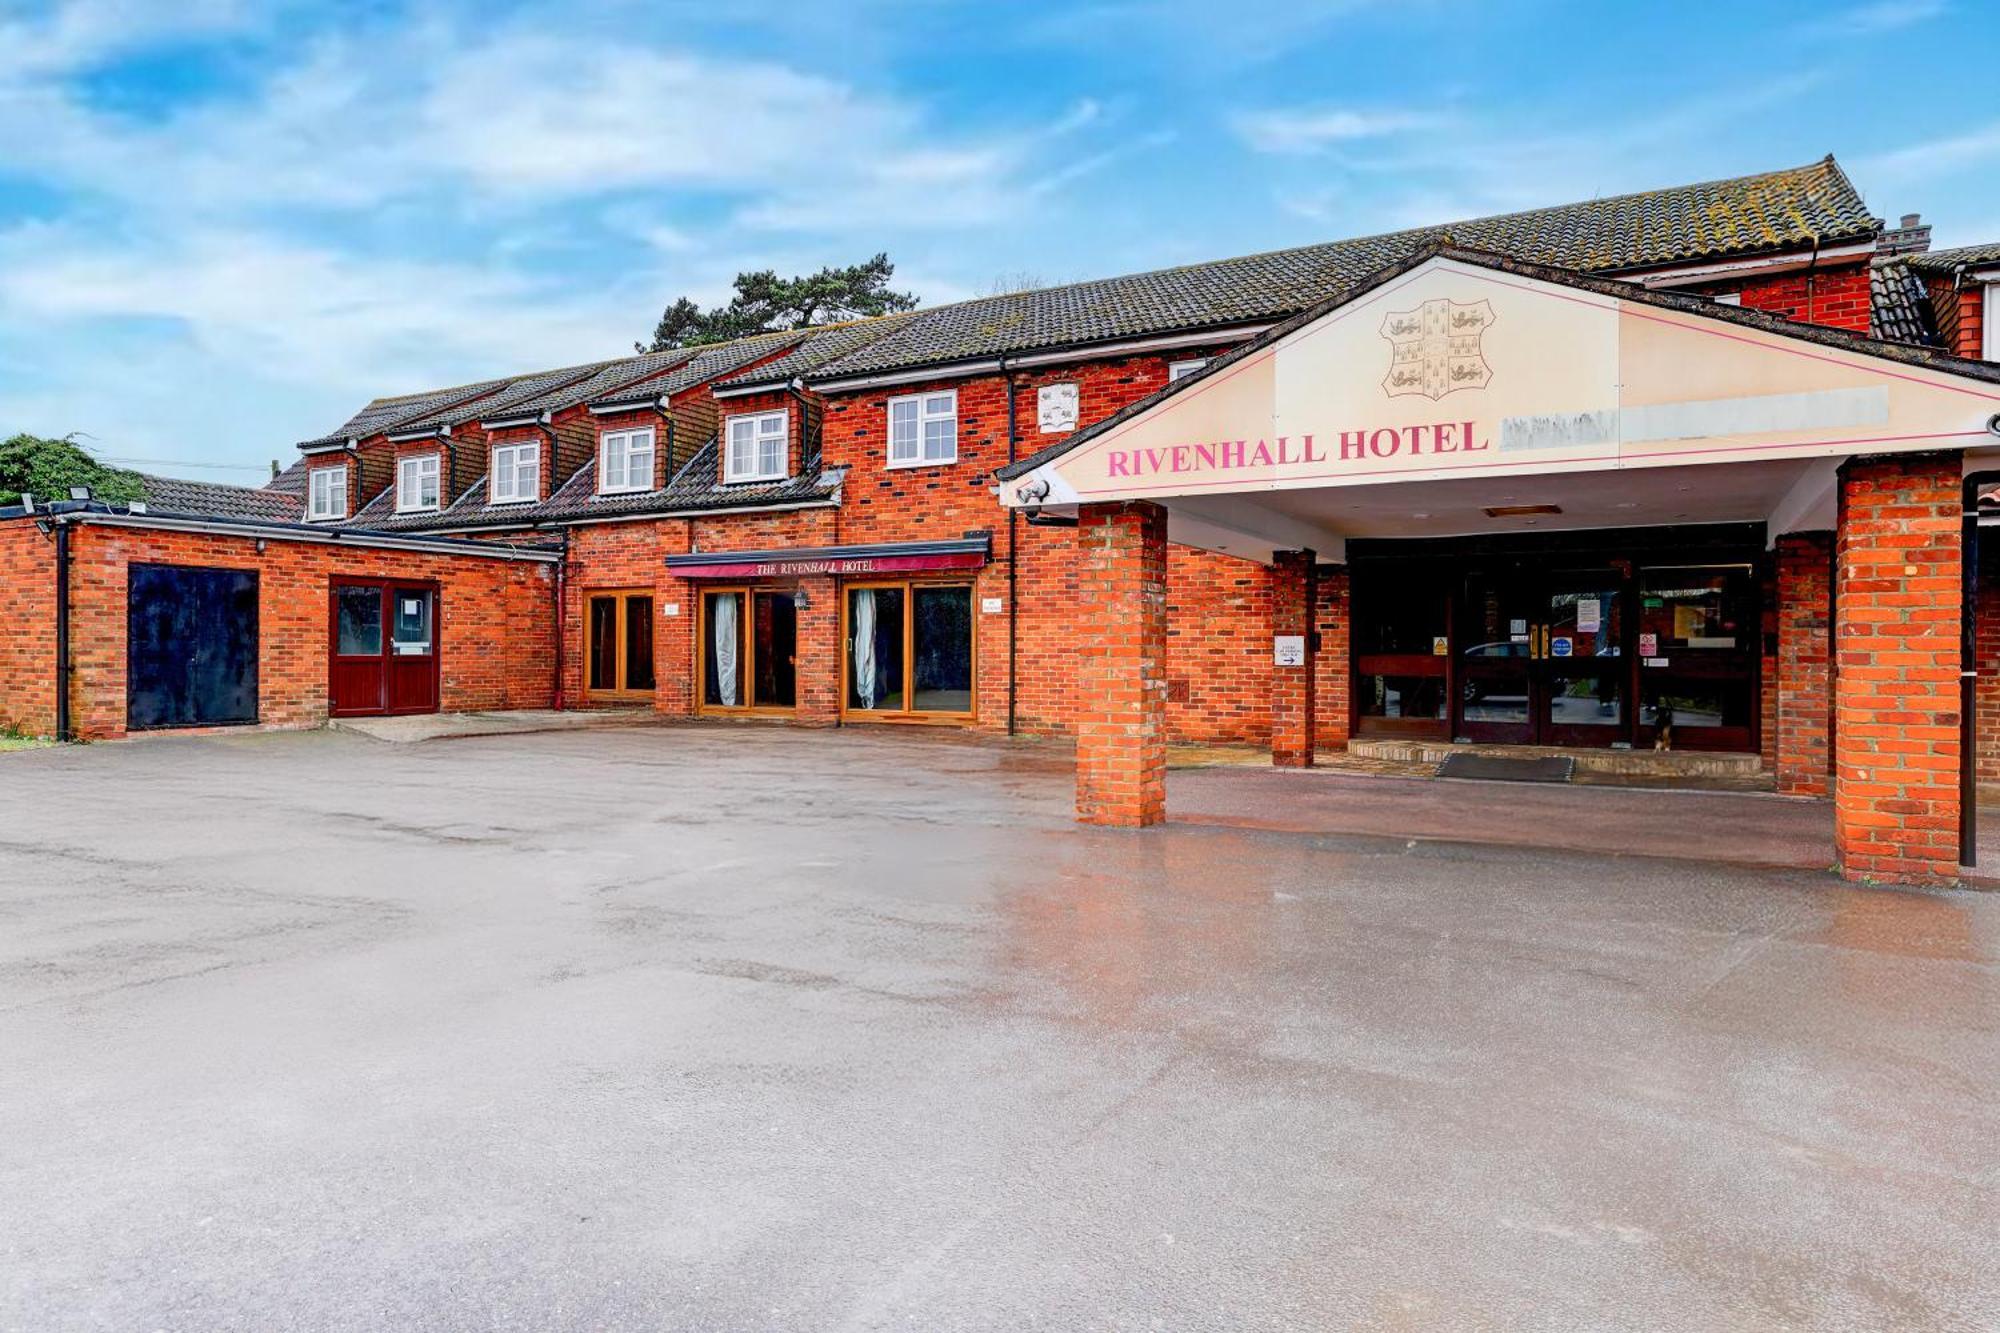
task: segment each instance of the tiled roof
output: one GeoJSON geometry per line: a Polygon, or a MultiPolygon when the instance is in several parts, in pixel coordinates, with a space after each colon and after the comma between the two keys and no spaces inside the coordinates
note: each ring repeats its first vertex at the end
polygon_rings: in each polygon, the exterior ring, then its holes
{"type": "Polygon", "coordinates": [[[1912,266],[1924,272],[1953,273],[1962,268],[1974,268],[2000,264],[2000,241],[1911,254],[1906,257],[1912,266]]]}
{"type": "Polygon", "coordinates": [[[1944,343],[1936,328],[1933,305],[1925,282],[1907,261],[1914,256],[1900,255],[1874,260],[1871,265],[1871,337],[1922,346],[1943,347],[1944,343]]]}
{"type": "Polygon", "coordinates": [[[300,517],[303,505],[301,495],[268,488],[255,488],[140,474],[145,488],[145,503],[150,509],[176,514],[295,520],[300,517]]]}
{"type": "Polygon", "coordinates": [[[682,364],[695,356],[700,348],[680,348],[663,352],[644,354],[607,363],[587,378],[551,389],[538,395],[509,402],[503,410],[495,405],[483,404],[480,416],[483,421],[539,415],[544,412],[555,412],[621,389],[682,364]]]}
{"type": "Polygon", "coordinates": [[[806,337],[802,331],[782,331],[755,335],[729,342],[702,346],[688,362],[663,376],[602,394],[589,400],[592,406],[650,401],[737,370],[763,357],[769,356],[806,337]]]}
{"type": "Polygon", "coordinates": [[[1018,478],[1074,450],[1266,348],[1273,343],[1432,258],[1440,257],[1533,279],[1775,333],[1785,337],[2000,384],[2000,363],[1963,359],[1937,349],[1877,339],[1837,328],[1800,322],[1762,311],[1722,304],[1704,296],[1647,287],[1500,254],[1432,243],[1209,361],[1203,368],[1174,382],[1030,456],[996,469],[993,475],[1002,481],[1018,478]]]}
{"type": "Polygon", "coordinates": [[[1263,321],[1290,316],[1439,240],[1580,271],[1613,272],[1776,249],[1873,237],[1880,227],[1832,156],[1797,168],[983,299],[924,310],[890,334],[822,368],[813,378],[826,379],[996,356],[1005,353],[1263,321]]]}
{"type": "Polygon", "coordinates": [[[717,480],[718,444],[712,436],[662,489],[640,493],[599,495],[596,490],[596,459],[587,463],[547,500],[536,504],[488,505],[485,477],[472,485],[456,502],[439,512],[396,514],[391,486],[351,519],[351,525],[381,531],[405,531],[518,526],[589,519],[702,512],[716,509],[829,501],[836,495],[848,469],[830,468],[772,482],[722,485],[717,480]]]}
{"type": "Polygon", "coordinates": [[[408,395],[373,400],[336,430],[324,436],[300,442],[300,448],[337,444],[353,439],[365,439],[425,416],[441,408],[491,393],[509,381],[501,379],[408,395]]]}
{"type": "Polygon", "coordinates": [[[723,385],[734,386],[783,384],[798,376],[806,375],[833,361],[856,352],[874,342],[889,335],[916,317],[919,312],[903,312],[885,316],[810,329],[797,348],[775,360],[732,375],[721,381],[723,385]]]}
{"type": "Polygon", "coordinates": [[[305,497],[308,484],[308,475],[312,462],[309,458],[301,457],[286,468],[267,485],[264,489],[301,498],[305,497]]]}
{"type": "Polygon", "coordinates": [[[497,416],[518,409],[521,404],[576,384],[598,371],[605,363],[599,362],[538,373],[518,378],[491,392],[455,402],[422,417],[396,422],[396,431],[414,431],[458,426],[485,416],[497,416]]]}

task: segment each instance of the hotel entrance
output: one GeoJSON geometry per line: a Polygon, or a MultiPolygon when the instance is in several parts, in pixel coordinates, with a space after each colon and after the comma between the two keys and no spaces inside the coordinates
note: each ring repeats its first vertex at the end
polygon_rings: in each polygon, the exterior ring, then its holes
{"type": "Polygon", "coordinates": [[[1762,544],[1753,532],[1733,526],[1724,529],[1570,534],[1533,541],[1357,541],[1349,545],[1353,608],[1353,734],[1506,744],[1754,751],[1759,747],[1762,544]]]}

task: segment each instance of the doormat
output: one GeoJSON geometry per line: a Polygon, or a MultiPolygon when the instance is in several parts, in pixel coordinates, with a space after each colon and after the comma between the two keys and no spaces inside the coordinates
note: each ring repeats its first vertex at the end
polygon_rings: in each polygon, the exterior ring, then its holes
{"type": "Polygon", "coordinates": [[[1567,756],[1515,757],[1473,753],[1455,753],[1446,757],[1437,770],[1437,776],[1448,778],[1548,783],[1568,783],[1576,766],[1574,758],[1567,756]]]}

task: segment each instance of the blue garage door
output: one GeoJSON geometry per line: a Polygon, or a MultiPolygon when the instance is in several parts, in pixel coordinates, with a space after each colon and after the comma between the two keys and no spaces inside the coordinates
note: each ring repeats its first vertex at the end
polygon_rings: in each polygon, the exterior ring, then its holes
{"type": "Polygon", "coordinates": [[[128,728],[134,730],[250,723],[258,719],[258,576],[257,572],[154,564],[132,564],[129,569],[128,614],[128,728]]]}

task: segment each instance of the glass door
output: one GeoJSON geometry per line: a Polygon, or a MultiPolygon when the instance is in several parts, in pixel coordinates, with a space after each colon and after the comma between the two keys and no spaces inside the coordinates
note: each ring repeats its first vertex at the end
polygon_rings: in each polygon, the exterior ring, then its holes
{"type": "Polygon", "coordinates": [[[976,696],[975,639],[972,586],[963,584],[903,583],[849,586],[845,591],[844,619],[843,714],[851,720],[917,721],[966,719],[974,715],[976,696]]]}
{"type": "Polygon", "coordinates": [[[1537,730],[1539,743],[1570,746],[1606,746],[1629,740],[1630,661],[1625,655],[1625,572],[1616,568],[1552,571],[1543,577],[1536,672],[1539,678],[1537,730]]]}
{"type": "Polygon", "coordinates": [[[796,644],[797,608],[791,588],[766,589],[740,588],[705,591],[702,595],[701,634],[701,708],[710,712],[792,710],[796,703],[796,644]]]}
{"type": "Polygon", "coordinates": [[[335,716],[402,714],[435,712],[439,705],[439,661],[436,587],[425,584],[337,579],[332,588],[330,660],[329,665],[330,709],[335,716]]]}
{"type": "Polygon", "coordinates": [[[1533,664],[1539,642],[1540,612],[1532,579],[1514,566],[1496,566],[1468,573],[1459,605],[1454,649],[1459,713],[1455,736],[1476,742],[1530,744],[1538,740],[1533,664]]]}

